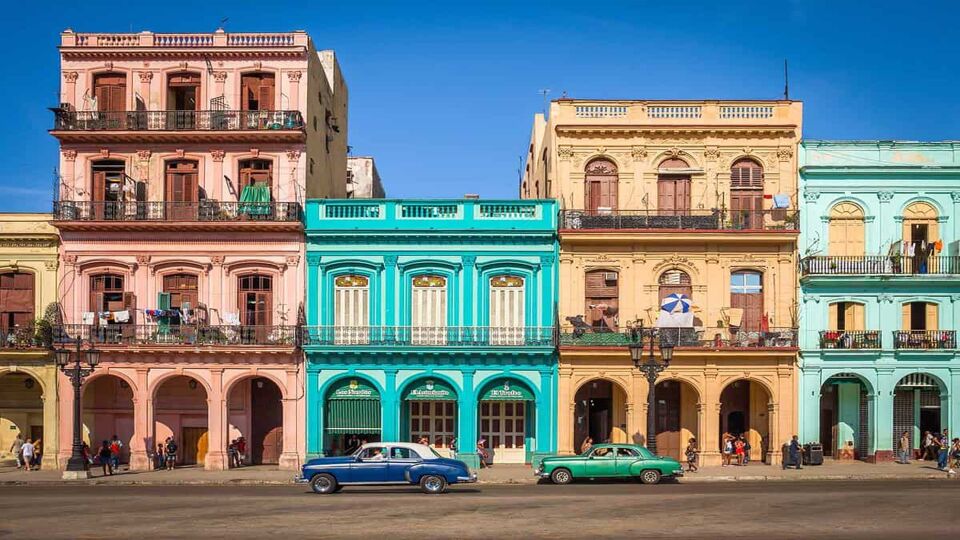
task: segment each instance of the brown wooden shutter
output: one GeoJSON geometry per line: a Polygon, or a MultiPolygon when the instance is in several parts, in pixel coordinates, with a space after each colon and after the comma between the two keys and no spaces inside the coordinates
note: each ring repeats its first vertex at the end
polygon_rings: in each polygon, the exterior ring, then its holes
{"type": "Polygon", "coordinates": [[[664,213],[668,213],[674,210],[676,197],[675,190],[675,184],[671,178],[667,177],[659,177],[657,184],[658,191],[657,204],[657,209],[664,213]]]}
{"type": "Polygon", "coordinates": [[[105,200],[106,184],[106,172],[102,171],[95,171],[92,176],[93,180],[92,183],[92,201],[97,202],[102,202],[105,200]]]}
{"type": "Polygon", "coordinates": [[[258,93],[258,105],[260,110],[268,111],[269,110],[274,110],[274,98],[275,94],[274,89],[274,81],[273,77],[263,77],[261,80],[258,93]]]}
{"type": "Polygon", "coordinates": [[[251,102],[256,101],[259,95],[259,85],[260,81],[259,77],[248,75],[241,76],[241,106],[242,110],[251,110],[250,107],[251,102]]]}
{"type": "Polygon", "coordinates": [[[104,296],[102,292],[93,291],[95,292],[91,292],[90,301],[90,311],[95,312],[94,318],[95,323],[97,319],[96,313],[104,310],[104,296]]]}

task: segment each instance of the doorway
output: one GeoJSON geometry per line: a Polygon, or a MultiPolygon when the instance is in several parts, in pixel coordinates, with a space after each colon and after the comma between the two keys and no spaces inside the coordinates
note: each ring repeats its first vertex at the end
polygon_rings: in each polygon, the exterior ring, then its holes
{"type": "Polygon", "coordinates": [[[204,464],[206,455],[208,450],[208,429],[204,427],[183,427],[181,436],[182,444],[181,448],[182,452],[181,464],[186,465],[196,464],[201,466],[204,464]]]}
{"type": "Polygon", "coordinates": [[[165,198],[167,210],[167,218],[172,221],[196,221],[198,213],[199,188],[198,181],[198,163],[194,161],[173,161],[166,164],[165,198]]]}

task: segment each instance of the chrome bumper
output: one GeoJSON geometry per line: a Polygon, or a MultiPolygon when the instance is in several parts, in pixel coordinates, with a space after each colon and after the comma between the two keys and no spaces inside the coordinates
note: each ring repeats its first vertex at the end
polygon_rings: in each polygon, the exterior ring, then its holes
{"type": "Polygon", "coordinates": [[[684,470],[681,468],[679,469],[674,470],[672,476],[679,477],[685,476],[684,475],[684,470]]]}
{"type": "Polygon", "coordinates": [[[302,484],[309,483],[308,479],[303,478],[301,474],[296,474],[293,478],[293,482],[295,483],[302,484]]]}
{"type": "Polygon", "coordinates": [[[457,476],[457,483],[475,483],[478,481],[478,477],[476,473],[470,473],[470,475],[465,477],[457,476]]]}

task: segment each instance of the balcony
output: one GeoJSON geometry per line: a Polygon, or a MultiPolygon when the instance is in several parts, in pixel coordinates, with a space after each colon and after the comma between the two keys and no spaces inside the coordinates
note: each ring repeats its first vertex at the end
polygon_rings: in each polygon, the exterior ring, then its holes
{"type": "Polygon", "coordinates": [[[956,330],[900,330],[898,331],[893,331],[894,343],[894,348],[900,350],[931,350],[956,349],[956,330]]]}
{"type": "Polygon", "coordinates": [[[801,276],[816,275],[955,275],[960,274],[960,256],[926,256],[904,257],[896,255],[892,256],[813,256],[804,258],[800,262],[801,276]]]}
{"type": "Polygon", "coordinates": [[[35,324],[20,325],[4,330],[0,329],[0,351],[22,350],[26,351],[31,350],[35,351],[48,349],[52,346],[53,336],[52,326],[42,320],[40,324],[34,325],[35,324]]]}
{"type": "Polygon", "coordinates": [[[209,200],[204,200],[197,202],[115,202],[59,201],[54,203],[53,219],[57,227],[63,230],[79,229],[86,230],[137,230],[141,229],[160,230],[167,228],[179,229],[187,224],[191,230],[202,229],[218,230],[231,229],[254,230],[302,230],[302,213],[300,204],[295,202],[228,202],[209,200]]]}
{"type": "Polygon", "coordinates": [[[195,111],[170,110],[166,111],[77,111],[58,108],[52,109],[55,115],[55,123],[51,133],[63,142],[122,142],[139,141],[162,142],[184,142],[210,140],[237,142],[264,140],[280,142],[304,142],[306,136],[301,112],[296,110],[276,111],[215,110],[195,111]]]}
{"type": "Polygon", "coordinates": [[[348,327],[322,326],[310,326],[304,328],[302,337],[304,347],[321,346],[451,347],[516,347],[529,346],[552,347],[554,343],[553,327],[533,327],[511,328],[485,327],[426,327],[392,326],[348,327]]]}
{"type": "MultiPolygon", "coordinates": [[[[797,348],[798,329],[794,328],[771,328],[767,330],[754,332],[742,331],[733,331],[729,328],[659,328],[661,343],[669,343],[678,348],[719,349],[797,348]]],[[[628,330],[603,332],[590,329],[567,328],[560,331],[560,346],[585,347],[628,347],[632,340],[632,333],[628,330]]]]}
{"type": "Polygon", "coordinates": [[[751,211],[714,210],[704,210],[666,211],[662,210],[561,210],[560,215],[560,229],[568,231],[614,230],[643,230],[734,231],[770,231],[799,232],[799,213],[793,210],[779,209],[751,211]]]}
{"type": "Polygon", "coordinates": [[[867,330],[865,331],[819,331],[819,341],[821,349],[841,349],[848,350],[881,349],[881,338],[879,330],[867,330]]]}
{"type": "Polygon", "coordinates": [[[114,347],[140,347],[145,348],[166,347],[184,347],[205,348],[228,347],[287,347],[292,348],[297,346],[298,326],[254,326],[232,325],[201,326],[185,325],[137,325],[121,324],[101,326],[70,324],[57,327],[54,332],[55,341],[62,344],[81,338],[103,348],[114,347]]]}

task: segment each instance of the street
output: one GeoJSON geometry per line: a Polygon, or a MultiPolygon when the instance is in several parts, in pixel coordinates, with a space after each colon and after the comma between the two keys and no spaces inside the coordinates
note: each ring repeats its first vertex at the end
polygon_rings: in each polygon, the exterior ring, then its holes
{"type": "Polygon", "coordinates": [[[571,538],[597,537],[744,538],[924,538],[955,537],[960,531],[960,483],[947,480],[904,481],[814,482],[810,481],[682,483],[647,486],[630,483],[582,483],[564,487],[549,485],[476,485],[453,487],[447,496],[426,496],[411,488],[348,488],[334,496],[316,496],[305,486],[0,486],[0,538],[200,538],[333,537],[449,538],[532,537],[571,538]]]}

